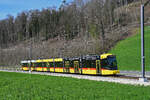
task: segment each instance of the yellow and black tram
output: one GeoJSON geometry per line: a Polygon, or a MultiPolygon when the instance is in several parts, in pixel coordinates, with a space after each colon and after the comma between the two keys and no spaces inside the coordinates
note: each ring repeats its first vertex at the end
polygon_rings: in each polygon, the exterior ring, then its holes
{"type": "Polygon", "coordinates": [[[57,58],[47,59],[31,60],[21,61],[22,66],[22,70],[27,71],[31,70],[32,71],[50,72],[54,72],[71,73],[85,74],[100,75],[114,75],[118,73],[119,73],[119,71],[117,65],[116,56],[111,54],[103,54],[101,55],[90,55],[78,57],[72,58],[57,58]]]}

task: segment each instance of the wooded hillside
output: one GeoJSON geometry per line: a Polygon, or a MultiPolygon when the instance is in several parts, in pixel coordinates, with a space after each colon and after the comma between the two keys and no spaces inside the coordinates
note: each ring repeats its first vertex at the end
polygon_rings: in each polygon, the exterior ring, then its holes
{"type": "MultiPolygon", "coordinates": [[[[100,54],[106,52],[112,48],[118,41],[123,39],[131,35],[131,30],[139,25],[140,21],[140,8],[141,0],[73,0],[75,1],[69,4],[64,0],[61,5],[59,9],[54,7],[44,8],[41,10],[35,10],[25,11],[20,13],[15,17],[10,15],[5,19],[0,21],[0,65],[7,64],[18,64],[20,60],[27,59],[34,59],[56,57],[60,57],[77,56],[89,54],[100,54]],[[29,56],[29,51],[33,54],[29,56]],[[32,47],[32,50],[28,49],[32,47]]],[[[145,8],[145,22],[148,22],[150,19],[150,10],[149,12],[150,7],[145,8]]]]}

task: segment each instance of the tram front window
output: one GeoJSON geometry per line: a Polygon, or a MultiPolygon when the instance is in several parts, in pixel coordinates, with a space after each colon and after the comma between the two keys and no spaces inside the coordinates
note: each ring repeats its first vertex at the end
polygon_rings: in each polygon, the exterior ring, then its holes
{"type": "Polygon", "coordinates": [[[114,56],[108,56],[107,61],[108,59],[108,66],[113,70],[117,70],[117,64],[116,57],[114,56]]]}
{"type": "Polygon", "coordinates": [[[108,56],[107,58],[102,60],[101,63],[101,68],[112,70],[117,70],[117,64],[116,57],[114,56],[108,56]]]}

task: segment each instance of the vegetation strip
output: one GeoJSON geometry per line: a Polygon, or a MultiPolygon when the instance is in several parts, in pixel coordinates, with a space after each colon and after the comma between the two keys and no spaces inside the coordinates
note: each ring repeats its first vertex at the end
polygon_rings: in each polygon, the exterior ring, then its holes
{"type": "Polygon", "coordinates": [[[115,83],[101,82],[86,80],[72,79],[74,78],[59,77],[43,75],[38,75],[14,73],[2,72],[0,72],[0,96],[1,100],[46,100],[44,99],[53,100],[98,100],[102,99],[109,100],[126,100],[149,100],[150,98],[149,92],[150,88],[150,86],[145,87],[143,86],[136,86],[121,84],[115,83]]]}
{"type": "MultiPolygon", "coordinates": [[[[55,73],[41,72],[32,72],[29,74],[35,74],[46,75],[57,76],[66,77],[70,77],[80,79],[85,79],[89,80],[102,81],[111,82],[124,84],[137,85],[149,86],[150,84],[150,82],[140,82],[139,80],[133,79],[126,79],[122,78],[124,79],[120,78],[111,77],[99,76],[93,76],[83,75],[69,74],[55,73]]],[[[24,73],[28,73],[30,72],[16,71],[5,71],[8,72],[15,72],[24,73]]]]}

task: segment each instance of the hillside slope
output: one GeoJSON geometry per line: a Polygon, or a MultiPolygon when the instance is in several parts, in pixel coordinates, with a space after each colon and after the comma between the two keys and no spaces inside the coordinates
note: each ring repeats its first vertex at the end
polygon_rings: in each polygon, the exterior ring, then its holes
{"type": "MultiPolygon", "coordinates": [[[[138,31],[137,29],[138,34],[136,34],[126,39],[119,42],[118,43],[110,52],[111,53],[115,54],[117,55],[118,65],[120,70],[141,70],[141,37],[139,28],[138,31]]],[[[148,27],[145,27],[145,56],[146,54],[145,58],[146,62],[145,60],[146,66],[145,64],[146,70],[150,70],[150,43],[149,45],[150,41],[150,26],[146,26],[148,27]]]]}

